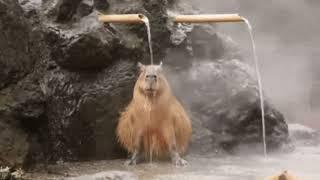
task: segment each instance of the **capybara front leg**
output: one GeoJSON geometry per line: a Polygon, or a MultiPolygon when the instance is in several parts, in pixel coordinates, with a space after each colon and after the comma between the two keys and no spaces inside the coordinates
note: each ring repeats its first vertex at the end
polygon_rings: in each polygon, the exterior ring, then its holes
{"type": "Polygon", "coordinates": [[[170,154],[172,163],[176,166],[181,167],[185,166],[189,163],[187,161],[180,157],[180,156],[177,151],[171,151],[170,154]]]}
{"type": "Polygon", "coordinates": [[[185,166],[189,163],[187,161],[180,157],[179,153],[178,152],[176,149],[176,147],[175,142],[173,146],[171,146],[170,151],[170,156],[171,160],[174,165],[180,167],[185,166]]]}
{"type": "Polygon", "coordinates": [[[131,158],[128,160],[127,160],[125,164],[128,165],[136,165],[140,159],[142,157],[140,157],[141,141],[141,136],[139,135],[135,141],[135,149],[133,153],[132,154],[131,158]]]}
{"type": "Polygon", "coordinates": [[[136,165],[138,161],[139,157],[139,151],[137,150],[135,150],[130,159],[126,161],[126,163],[124,164],[129,165],[136,165]]]}

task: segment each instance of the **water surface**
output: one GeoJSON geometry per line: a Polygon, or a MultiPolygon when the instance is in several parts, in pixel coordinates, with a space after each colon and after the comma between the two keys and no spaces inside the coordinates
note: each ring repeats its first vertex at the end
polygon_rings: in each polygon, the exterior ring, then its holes
{"type": "Polygon", "coordinates": [[[188,166],[183,168],[174,166],[168,162],[162,162],[144,163],[134,166],[124,166],[124,160],[99,161],[76,163],[65,163],[58,165],[53,165],[48,167],[50,174],[44,173],[40,173],[28,174],[28,177],[35,179],[60,179],[64,177],[70,177],[88,174],[92,174],[105,171],[114,170],[120,170],[133,172],[139,176],[139,179],[146,180],[154,179],[157,180],[169,180],[173,179],[186,180],[213,180],[253,180],[264,179],[268,176],[278,174],[285,170],[292,172],[297,176],[301,177],[305,180],[320,180],[320,145],[309,145],[299,144],[292,152],[286,152],[269,154],[267,158],[260,154],[217,155],[213,154],[201,155],[190,155],[185,158],[190,162],[188,166]]]}

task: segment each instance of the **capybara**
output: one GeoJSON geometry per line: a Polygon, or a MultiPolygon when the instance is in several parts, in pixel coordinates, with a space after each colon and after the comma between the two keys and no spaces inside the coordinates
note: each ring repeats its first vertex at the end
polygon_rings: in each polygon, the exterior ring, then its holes
{"type": "Polygon", "coordinates": [[[289,171],[284,171],[282,174],[266,178],[265,180],[301,180],[301,179],[289,173],[287,172],[289,171]]]}
{"type": "Polygon", "coordinates": [[[191,122],[184,108],[172,93],[171,89],[162,71],[162,63],[159,65],[145,65],[138,63],[140,70],[140,74],[134,88],[133,98],[120,117],[117,129],[117,135],[120,143],[132,156],[126,163],[130,165],[136,164],[140,155],[144,155],[143,157],[151,159],[155,157],[159,159],[170,157],[172,162],[178,166],[184,166],[188,162],[180,157],[186,152],[192,133],[192,127],[191,122]]]}

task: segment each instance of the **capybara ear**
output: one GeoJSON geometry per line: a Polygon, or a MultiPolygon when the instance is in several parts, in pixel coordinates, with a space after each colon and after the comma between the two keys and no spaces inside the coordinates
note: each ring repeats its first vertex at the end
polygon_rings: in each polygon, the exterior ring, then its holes
{"type": "Polygon", "coordinates": [[[140,71],[141,72],[143,72],[145,69],[145,64],[144,66],[141,62],[137,62],[139,63],[137,64],[140,71]]]}

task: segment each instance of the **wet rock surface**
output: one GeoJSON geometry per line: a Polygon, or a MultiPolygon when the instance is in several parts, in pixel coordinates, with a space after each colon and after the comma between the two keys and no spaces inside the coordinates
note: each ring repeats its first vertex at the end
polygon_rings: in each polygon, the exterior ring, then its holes
{"type": "Polygon", "coordinates": [[[26,74],[31,71],[33,65],[35,60],[31,57],[30,53],[29,44],[31,40],[29,36],[31,30],[27,21],[23,16],[23,11],[16,0],[13,1],[8,0],[0,2],[0,29],[2,33],[0,35],[0,66],[1,70],[0,75],[0,87],[1,89],[5,87],[9,84],[17,82],[20,79],[26,74]]]}
{"type": "MultiPolygon", "coordinates": [[[[118,146],[114,133],[119,113],[129,103],[137,74],[136,62],[149,63],[149,57],[146,31],[144,25],[101,24],[96,17],[100,13],[144,13],[150,20],[155,62],[163,60],[169,69],[168,76],[173,88],[192,116],[195,134],[193,141],[197,150],[202,148],[204,152],[214,150],[216,146],[230,149],[239,144],[261,142],[261,128],[257,89],[257,84],[251,69],[241,58],[233,42],[225,36],[217,33],[214,26],[193,26],[183,25],[175,27],[168,18],[171,11],[183,11],[184,6],[180,6],[180,2],[163,0],[159,1],[108,1],[98,0],[92,1],[80,0],[74,1],[56,0],[52,1],[28,0],[21,1],[13,0],[2,0],[0,6],[0,51],[0,163],[13,166],[23,164],[27,167],[38,162],[55,162],[118,158],[126,155],[118,146]],[[194,64],[195,58],[200,64],[194,64]]],[[[282,115],[267,100],[266,104],[267,136],[269,148],[286,141],[288,131],[282,115]]]]}
{"type": "Polygon", "coordinates": [[[84,160],[110,158],[117,158],[121,152],[117,145],[114,132],[116,127],[118,114],[124,107],[131,97],[130,89],[134,87],[135,71],[135,64],[132,62],[119,60],[116,64],[98,73],[83,73],[79,74],[63,70],[55,70],[45,75],[44,79],[43,90],[48,98],[47,101],[47,108],[48,126],[50,147],[56,147],[47,154],[51,160],[76,160],[80,159],[84,160]]]}
{"type": "MultiPolygon", "coordinates": [[[[236,59],[230,60],[204,61],[195,63],[189,69],[180,71],[180,73],[168,73],[173,76],[170,78],[175,90],[178,96],[188,107],[193,120],[195,129],[193,143],[195,150],[203,148],[208,151],[219,147],[231,152],[237,145],[244,144],[261,144],[262,138],[262,127],[260,105],[257,83],[253,73],[248,65],[236,59]]],[[[283,116],[269,103],[265,102],[265,113],[266,127],[267,145],[270,150],[280,146],[284,142],[288,140],[288,128],[283,116]]]]}
{"type": "MultiPolygon", "coordinates": [[[[242,57],[237,44],[223,34],[215,33],[215,26],[194,26],[192,27],[184,27],[180,29],[180,33],[184,33],[186,36],[175,36],[176,47],[172,49],[168,59],[169,66],[167,74],[173,88],[179,98],[188,108],[193,121],[194,133],[192,142],[192,151],[197,152],[220,151],[221,149],[230,152],[236,151],[237,146],[244,144],[260,145],[262,148],[262,128],[260,102],[257,81],[255,72],[242,57]],[[180,57],[180,62],[173,62],[183,53],[183,58],[180,57]],[[179,64],[184,64],[183,68],[179,67],[179,64]]],[[[268,150],[272,150],[281,146],[284,142],[288,142],[288,127],[283,116],[267,99],[265,103],[266,139],[268,150]]],[[[173,28],[173,34],[179,30],[173,28]]]]}

